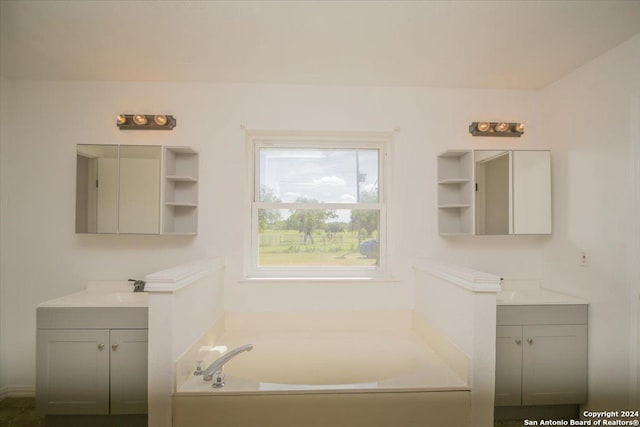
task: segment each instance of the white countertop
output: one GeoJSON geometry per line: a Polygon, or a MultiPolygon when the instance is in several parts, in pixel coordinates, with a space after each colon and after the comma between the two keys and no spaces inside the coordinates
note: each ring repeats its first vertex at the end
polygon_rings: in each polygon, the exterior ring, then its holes
{"type": "Polygon", "coordinates": [[[502,285],[503,290],[497,293],[497,305],[586,305],[589,301],[577,297],[546,289],[540,287],[538,281],[530,280],[511,281],[505,280],[502,285]]]}
{"type": "Polygon", "coordinates": [[[131,283],[124,281],[94,281],[88,283],[87,289],[83,291],[71,294],[41,303],[37,307],[148,307],[148,294],[144,292],[133,292],[133,287],[131,283]]]}

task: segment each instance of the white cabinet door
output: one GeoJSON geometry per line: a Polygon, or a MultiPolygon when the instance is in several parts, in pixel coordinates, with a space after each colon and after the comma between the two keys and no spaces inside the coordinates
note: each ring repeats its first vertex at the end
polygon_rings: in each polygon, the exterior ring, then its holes
{"type": "Polygon", "coordinates": [[[130,330],[111,330],[110,348],[111,356],[111,414],[142,414],[147,413],[147,368],[148,338],[147,329],[132,329],[130,330]]]}
{"type": "Polygon", "coordinates": [[[109,414],[109,330],[68,330],[38,330],[37,345],[37,405],[40,413],[55,414],[109,414]]]}
{"type": "Polygon", "coordinates": [[[127,233],[140,234],[158,234],[160,221],[160,147],[134,147],[150,151],[152,156],[154,151],[157,151],[158,159],[144,158],[124,158],[128,154],[125,150],[132,147],[122,147],[120,156],[119,169],[120,177],[118,215],[118,232],[123,234],[127,233]]]}
{"type": "Polygon", "coordinates": [[[542,326],[523,326],[523,405],[568,404],[582,403],[586,402],[587,358],[587,325],[546,325],[542,326]]]}
{"type": "Polygon", "coordinates": [[[495,406],[507,406],[522,405],[522,326],[497,326],[496,349],[496,371],[495,394],[495,406]]]}
{"type": "Polygon", "coordinates": [[[549,151],[519,151],[513,151],[512,179],[513,209],[513,228],[511,234],[551,234],[551,220],[552,216],[551,205],[551,160],[549,151]]]}

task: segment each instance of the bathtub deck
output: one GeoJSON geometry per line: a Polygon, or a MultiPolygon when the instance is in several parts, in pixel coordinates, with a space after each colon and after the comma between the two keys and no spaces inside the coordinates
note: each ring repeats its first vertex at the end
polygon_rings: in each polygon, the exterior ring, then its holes
{"type": "Polygon", "coordinates": [[[198,359],[205,359],[205,366],[220,355],[213,349],[220,345],[231,349],[247,343],[255,344],[253,351],[239,355],[225,366],[226,383],[223,388],[215,389],[201,377],[193,375],[195,352],[180,361],[172,407],[174,427],[187,427],[211,425],[218,427],[405,427],[428,426],[465,427],[470,426],[471,392],[468,381],[468,363],[459,363],[467,357],[456,349],[443,351],[442,341],[429,331],[413,320],[412,312],[395,315],[388,313],[358,314],[349,313],[315,314],[255,314],[248,317],[230,315],[225,329],[212,339],[198,341],[198,359]],[[443,357],[456,353],[447,363],[443,357]]]}
{"type": "MultiPolygon", "coordinates": [[[[358,365],[351,368],[361,368],[371,371],[381,379],[377,381],[371,378],[356,382],[325,383],[311,380],[307,383],[296,381],[286,381],[282,382],[259,380],[259,375],[254,375],[251,380],[234,375],[238,371],[260,370],[260,366],[256,367],[241,365],[251,363],[251,353],[236,362],[231,361],[225,370],[226,376],[225,387],[216,389],[211,387],[211,382],[204,382],[201,376],[191,376],[177,388],[174,396],[225,395],[277,394],[382,393],[434,392],[453,391],[469,391],[470,387],[466,380],[457,375],[443,359],[410,329],[381,335],[392,335],[394,340],[413,346],[419,346],[420,360],[416,364],[416,369],[406,372],[394,365],[405,363],[406,355],[402,353],[403,348],[398,349],[392,348],[372,354],[354,354],[352,349],[351,356],[356,358],[358,365]],[[384,363],[380,366],[367,366],[375,358],[381,358],[384,363]]],[[[324,369],[331,373],[349,368],[337,366],[333,363],[301,357],[301,366],[308,366],[309,371],[324,369]]],[[[229,347],[236,347],[239,343],[258,342],[258,337],[235,332],[221,336],[221,342],[229,343],[229,347]]],[[[353,347],[359,349],[365,346],[360,340],[353,347]]],[[[272,342],[273,335],[266,335],[265,340],[272,342]]],[[[320,372],[317,376],[322,377],[327,375],[320,372]]],[[[291,366],[289,370],[294,370],[296,366],[291,366]]],[[[382,339],[376,335],[375,340],[382,339]]],[[[311,352],[315,349],[307,349],[311,352]]]]}

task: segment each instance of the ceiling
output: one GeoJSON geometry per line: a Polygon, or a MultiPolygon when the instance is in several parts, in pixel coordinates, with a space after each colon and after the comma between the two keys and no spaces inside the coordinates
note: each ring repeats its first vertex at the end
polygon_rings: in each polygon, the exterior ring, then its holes
{"type": "Polygon", "coordinates": [[[0,0],[0,73],[7,78],[18,79],[140,81],[185,81],[448,87],[511,89],[537,89],[545,86],[640,32],[640,0],[592,1],[279,1],[214,2],[210,1],[35,0],[0,0]]]}

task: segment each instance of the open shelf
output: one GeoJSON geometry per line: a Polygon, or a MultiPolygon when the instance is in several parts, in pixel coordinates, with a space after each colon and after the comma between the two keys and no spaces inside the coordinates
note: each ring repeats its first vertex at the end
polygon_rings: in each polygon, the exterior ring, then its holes
{"type": "Polygon", "coordinates": [[[190,176],[166,175],[165,178],[170,181],[189,182],[198,182],[198,179],[194,177],[190,176]]]}
{"type": "Polygon", "coordinates": [[[439,181],[438,183],[442,185],[456,185],[466,183],[468,183],[470,180],[466,178],[451,178],[447,179],[444,179],[439,181]]]}
{"type": "Polygon", "coordinates": [[[192,207],[197,207],[198,205],[194,203],[175,202],[165,202],[165,205],[169,206],[173,206],[192,207]]]}
{"type": "Polygon", "coordinates": [[[166,146],[165,148],[170,151],[177,154],[192,154],[194,155],[199,153],[196,150],[191,147],[185,146],[166,146]]]}
{"type": "Polygon", "coordinates": [[[439,205],[439,208],[442,209],[451,209],[464,208],[468,208],[472,205],[468,204],[447,204],[445,205],[439,205]]]}
{"type": "Polygon", "coordinates": [[[441,158],[456,158],[465,156],[466,154],[470,153],[471,150],[447,150],[439,155],[438,157],[441,158]]]}
{"type": "Polygon", "coordinates": [[[162,234],[181,235],[197,235],[198,209],[198,195],[199,157],[197,151],[190,147],[166,146],[164,152],[164,205],[162,234]]]}
{"type": "Polygon", "coordinates": [[[438,199],[438,229],[441,236],[471,235],[473,231],[473,219],[472,208],[473,186],[472,182],[473,156],[472,150],[452,150],[440,154],[437,159],[438,199]]]}

